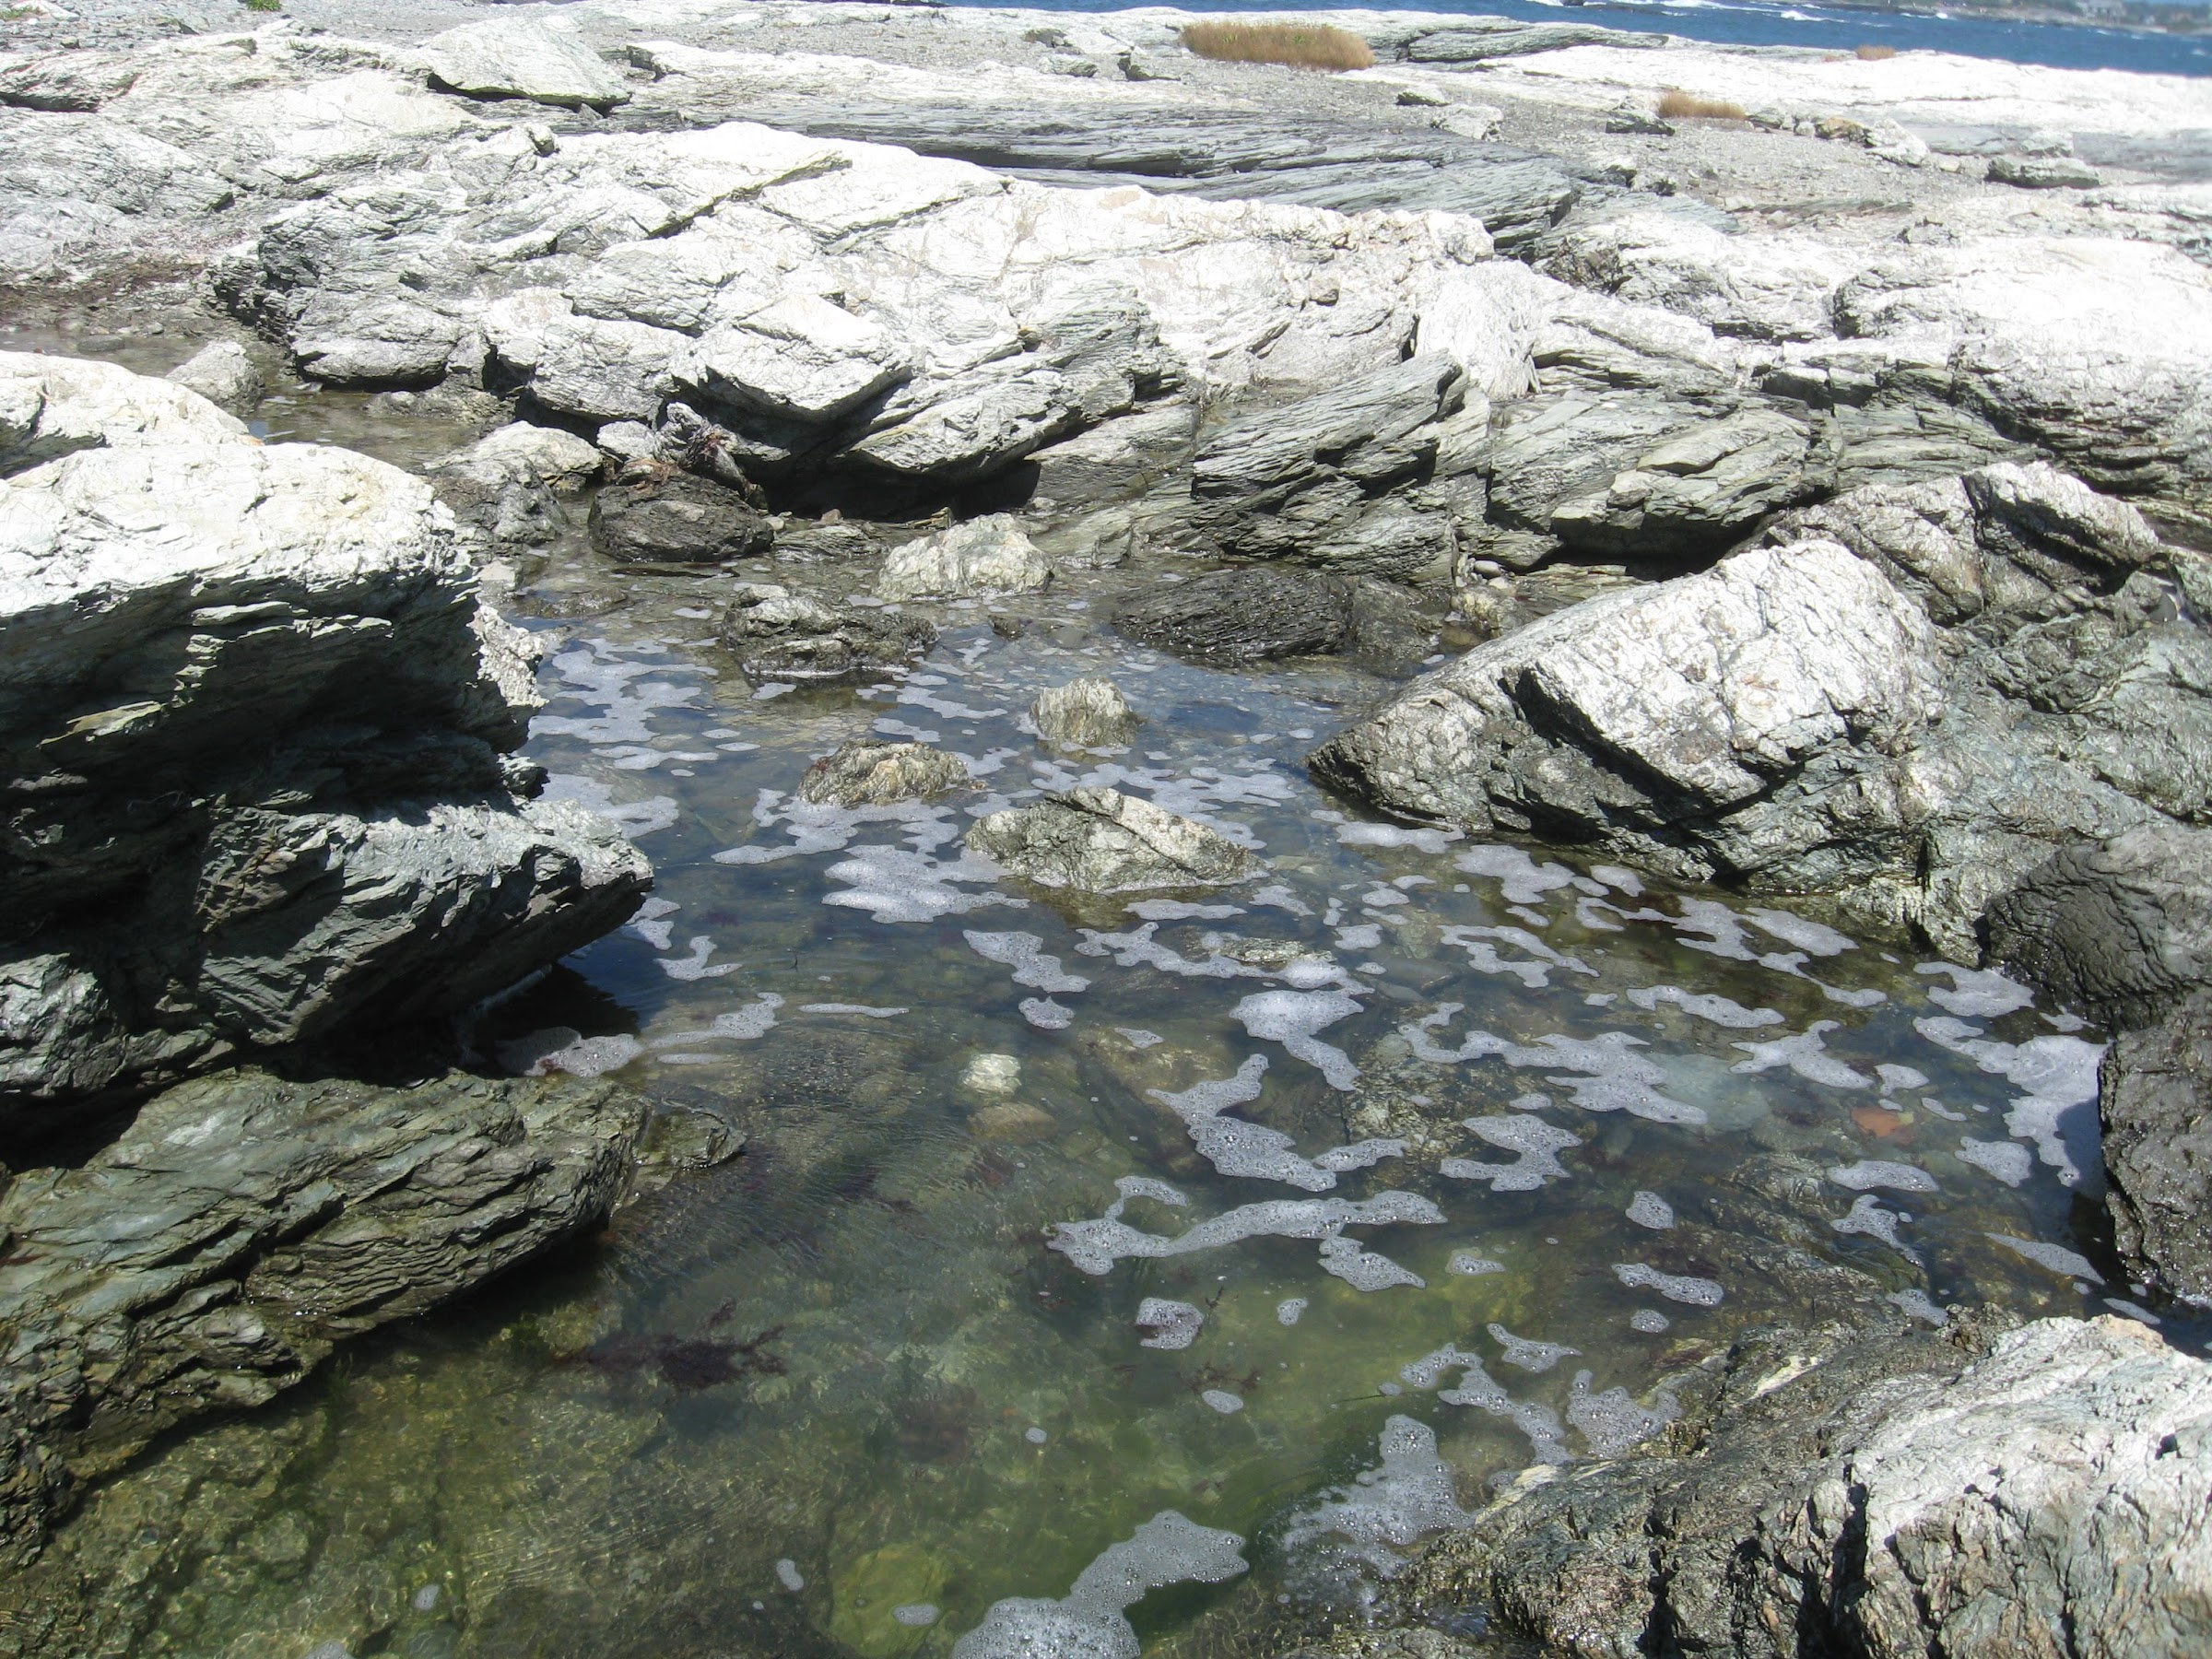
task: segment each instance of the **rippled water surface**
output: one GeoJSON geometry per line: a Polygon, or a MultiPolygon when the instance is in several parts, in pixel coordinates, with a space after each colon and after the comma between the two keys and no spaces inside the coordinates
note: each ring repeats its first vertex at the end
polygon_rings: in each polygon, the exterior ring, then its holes
{"type": "MultiPolygon", "coordinates": [[[[653,857],[661,886],[641,918],[491,1014],[478,1038],[510,1066],[605,1071],[656,1102],[661,1147],[677,1154],[741,1134],[742,1155],[663,1183],[563,1261],[364,1348],[269,1418],[303,1448],[248,1497],[240,1547],[159,1597],[155,1651],[267,1655],[382,1630],[382,1651],[408,1654],[761,1655],[1258,1654],[1318,1614],[1352,1618],[1409,1546],[1528,1465],[1618,1453],[1669,1418],[1665,1379],[1762,1320],[1816,1318],[1853,1292],[1836,1265],[1870,1276],[1908,1318],[1990,1300],[2027,1312],[2098,1311],[2124,1290],[2095,1241],[2094,1048],[2006,983],[1846,937],[1808,915],[1512,848],[1365,820],[1313,788],[1302,758],[1389,685],[1335,665],[1218,674],[1127,647],[1101,619],[1124,574],[1078,575],[1031,599],[940,609],[941,643],[914,671],[858,693],[752,687],[711,641],[727,576],[631,575],[572,547],[524,568],[511,608],[545,639],[547,706],[530,746],[560,794],[611,810],[653,857]],[[1079,782],[1114,786],[1206,820],[1265,859],[1258,878],[1214,891],[1071,900],[1003,878],[961,851],[975,815],[1079,782]],[[966,758],[977,788],[941,804],[845,812],[794,804],[809,759],[867,733],[928,740],[966,758]],[[1055,754],[1023,724],[1039,688],[1110,672],[1147,723],[1124,753],[1055,754]]],[[[412,459],[362,411],[331,406],[324,429],[412,459]]]]}

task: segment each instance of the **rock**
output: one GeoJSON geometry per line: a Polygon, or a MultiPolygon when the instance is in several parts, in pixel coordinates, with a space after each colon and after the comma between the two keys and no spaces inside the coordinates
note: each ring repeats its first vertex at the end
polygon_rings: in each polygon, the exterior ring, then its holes
{"type": "Polygon", "coordinates": [[[1194,412],[1181,405],[1112,418],[1087,431],[1034,452],[1029,461],[1036,470],[1031,509],[1079,507],[1123,500],[1135,495],[1189,460],[1194,433],[1194,412]]]}
{"type": "Polygon", "coordinates": [[[919,742],[888,743],[862,738],[846,744],[811,764],[802,778],[797,793],[801,801],[852,807],[926,799],[969,786],[971,781],[965,764],[957,757],[919,742]]]}
{"type": "Polygon", "coordinates": [[[629,91],[618,73],[582,42],[529,18],[501,17],[453,29],[424,42],[423,51],[432,83],[453,91],[486,98],[518,98],[552,105],[606,108],[628,101],[629,91]]]}
{"type": "Polygon", "coordinates": [[[1889,1659],[1965,1651],[2176,1656],[2201,1651],[2211,1633],[2212,1555],[2193,1518],[2212,1496],[2212,1371],[2131,1321],[2044,1319],[2002,1336],[1978,1356],[1930,1338],[1877,1335],[1856,1341],[1771,1326],[1745,1337],[1696,1389],[1703,1396],[1657,1449],[1512,1485],[1466,1531],[1436,1543],[1391,1592],[1402,1617],[1488,1603],[1500,1626],[1575,1659],[1642,1653],[1657,1630],[1679,1651],[1727,1653],[1759,1659],[1841,1651],[1889,1659]]]}
{"type": "Polygon", "coordinates": [[[1144,643],[1205,663],[1234,665],[1302,655],[1349,653],[1401,660],[1417,659],[1427,653],[1433,635],[1404,591],[1371,579],[1270,568],[1250,568],[1210,573],[1123,603],[1113,615],[1117,629],[1144,643]]]}
{"type": "Polygon", "coordinates": [[[1604,130],[1609,134],[1674,136],[1676,128],[1647,108],[1631,101],[1624,101],[1608,112],[1604,122],[1604,130]]]}
{"type": "Polygon", "coordinates": [[[10,1345],[0,1363],[0,1459],[18,1477],[0,1483],[0,1561],[26,1563],[79,1484],[115,1470],[161,1431],[199,1416],[257,1405],[304,1378],[344,1339],[438,1305],[600,1220],[621,1192],[646,1118],[641,1102],[605,1084],[487,1080],[459,1074],[395,1088],[342,1079],[302,1082],[247,1069],[186,1082],[147,1102],[122,1135],[77,1167],[21,1169],[0,1194],[0,1233],[13,1257],[0,1300],[10,1345]]]}
{"type": "Polygon", "coordinates": [[[596,477],[604,463],[600,450],[592,443],[563,430],[515,421],[425,468],[440,496],[463,521],[485,531],[496,546],[542,546],[559,535],[568,523],[559,500],[577,494],[596,477]]]}
{"type": "Polygon", "coordinates": [[[2100,1105],[2109,1200],[2117,1244],[2132,1278],[2200,1306],[2212,1305],[2212,988],[2202,983],[2155,1025],[2119,1034],[2107,1053],[2100,1073],[2100,1105]]]}
{"type": "Polygon", "coordinates": [[[900,544],[889,552],[875,587],[877,597],[893,601],[930,596],[951,597],[994,596],[1036,591],[1049,582],[1053,571],[1041,554],[1008,514],[984,516],[900,544]]]}
{"type": "Polygon", "coordinates": [[[980,819],[968,832],[968,845],[978,853],[1041,885],[1097,893],[1221,885],[1243,879],[1262,867],[1255,856],[1205,825],[1112,790],[1079,788],[1049,796],[1039,805],[1003,810],[980,819]]]}
{"type": "Polygon", "coordinates": [[[1629,469],[1616,475],[1602,491],[1561,502],[1552,509],[1547,528],[1567,547],[1582,552],[1665,557],[1727,544],[1779,508],[1804,499],[1816,488],[1805,467],[1810,434],[1804,425],[1771,409],[1750,409],[1700,426],[1640,454],[1629,469]]]}
{"type": "Polygon", "coordinates": [[[2029,189],[2076,188],[2094,188],[2103,182],[2098,170],[2070,156],[2006,156],[1994,157],[1988,164],[1987,176],[1991,182],[2029,189]]]}
{"type": "Polygon", "coordinates": [[[182,364],[171,371],[165,378],[204,396],[229,414],[242,418],[252,413],[265,395],[265,386],[261,372],[243,347],[232,340],[213,341],[182,364]]]}
{"type": "Polygon", "coordinates": [[[911,375],[913,364],[910,349],[877,319],[858,315],[815,295],[792,295],[702,335],[680,359],[675,371],[678,380],[739,406],[811,425],[826,423],[911,375]]]}
{"type": "Polygon", "coordinates": [[[680,471],[606,487],[594,498],[588,521],[593,546],[608,557],[623,562],[719,562],[767,551],[775,536],[768,519],[734,489],[680,471]]]}
{"type": "Polygon", "coordinates": [[[21,457],[68,451],[0,481],[0,744],[14,802],[0,877],[11,899],[10,937],[0,961],[0,1126],[23,1140],[230,1056],[441,1017],[479,1000],[621,923],[650,884],[648,866],[610,825],[572,806],[528,801],[540,774],[510,758],[535,705],[529,640],[483,606],[452,517],[421,482],[370,458],[319,445],[258,445],[196,394],[102,367],[0,355],[6,446],[21,457]]]}
{"type": "Polygon", "coordinates": [[[935,642],[937,631],[924,618],[901,616],[895,608],[837,607],[776,584],[741,582],[719,627],[720,642],[737,654],[741,670],[753,681],[834,682],[856,679],[877,670],[900,665],[925,653],[935,642]]]}
{"type": "Polygon", "coordinates": [[[1141,719],[1112,680],[1100,677],[1084,677],[1041,691],[1030,704],[1030,719],[1040,735],[1057,747],[1076,749],[1126,747],[1133,739],[1141,719]]]}

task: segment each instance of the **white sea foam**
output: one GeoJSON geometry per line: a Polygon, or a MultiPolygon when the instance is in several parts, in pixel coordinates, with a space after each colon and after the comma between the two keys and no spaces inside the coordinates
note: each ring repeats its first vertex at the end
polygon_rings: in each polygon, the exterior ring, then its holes
{"type": "Polygon", "coordinates": [[[1783,1065],[1801,1077],[1830,1087],[1853,1089],[1873,1088],[1876,1080],[1826,1053],[1823,1034],[1840,1029],[1836,1021],[1817,1021],[1804,1031],[1765,1042],[1739,1042],[1730,1045],[1750,1056],[1730,1067],[1735,1073],[1758,1074],[1783,1065]]]}
{"type": "Polygon", "coordinates": [[[1657,1230],[1668,1230],[1676,1226],[1676,1215],[1672,1206],[1658,1194],[1645,1190],[1638,1190],[1625,1212],[1627,1218],[1635,1224],[1657,1230]]]}
{"type": "Polygon", "coordinates": [[[1439,1171],[1451,1179],[1488,1182],[1493,1193],[1537,1190],[1548,1180],[1568,1178],[1570,1172],[1558,1161],[1557,1153],[1568,1147],[1581,1144],[1578,1136],[1533,1115],[1467,1118],[1465,1125],[1494,1146],[1519,1155],[1512,1164],[1490,1164],[1456,1158],[1442,1159],[1439,1171]]]}
{"type": "Polygon", "coordinates": [[[1124,1612],[1152,1590],[1182,1582],[1221,1583],[1247,1571],[1240,1535],[1197,1525],[1175,1511],[1163,1511],[1135,1529],[1131,1538],[1110,1547],[1087,1567],[1065,1596],[1055,1600],[1008,1597],[992,1606],[982,1623],[954,1643],[951,1659],[1136,1659],[1142,1648],[1124,1612]]]}
{"type": "Polygon", "coordinates": [[[1933,961],[1917,964],[1913,971],[1922,976],[1949,976],[1950,988],[1929,987],[1928,998],[1949,1014],[1963,1018],[1996,1018],[2033,1005],[2034,994],[1998,971],[1969,970],[1949,962],[1933,961]]]}
{"type": "Polygon", "coordinates": [[[1180,1350],[1191,1347],[1205,1322],[1205,1312],[1192,1303],[1157,1297],[1147,1297],[1141,1301],[1133,1323],[1139,1328],[1155,1333],[1140,1341],[1139,1347],[1164,1350],[1180,1350]]]}
{"type": "Polygon", "coordinates": [[[2024,1258],[2066,1277],[2099,1286],[2106,1281],[2087,1258],[2075,1252],[2055,1244],[1990,1232],[1987,1237],[2024,1258]]]}
{"type": "Polygon", "coordinates": [[[1158,1259],[1215,1249],[1259,1236],[1323,1241],[1335,1239],[1346,1226],[1441,1225],[1445,1218],[1432,1202],[1415,1194],[1391,1190],[1357,1202],[1339,1198],[1265,1201],[1241,1206],[1200,1223],[1173,1239],[1144,1233],[1119,1219],[1127,1199],[1141,1196],[1179,1205],[1186,1202],[1179,1192],[1149,1178],[1124,1177],[1115,1184],[1123,1195],[1098,1219],[1056,1223],[1049,1247],[1063,1253],[1081,1271],[1102,1276],[1120,1259],[1158,1259]]]}
{"type": "Polygon", "coordinates": [[[1679,1406],[1671,1394],[1661,1393],[1650,1408],[1640,1405],[1620,1386],[1597,1394],[1592,1392],[1593,1372],[1582,1370],[1571,1379],[1566,1421],[1583,1434],[1592,1455],[1603,1458],[1620,1457],[1681,1415],[1679,1406]]]}
{"type": "Polygon", "coordinates": [[[1349,1091],[1360,1074],[1344,1051],[1319,1041],[1313,1033],[1361,1011],[1359,1004],[1342,990],[1296,992],[1280,990],[1247,995],[1230,1012],[1254,1039],[1279,1041],[1288,1053],[1318,1069],[1335,1088],[1349,1091]]]}
{"type": "Polygon", "coordinates": [[[1948,1016],[1915,1020],[1915,1029],[1932,1042],[1973,1060],[1983,1072],[2001,1076],[2024,1092],[2014,1099],[2006,1114],[2006,1127],[2014,1136],[2033,1141],[2042,1160],[2055,1169],[2063,1184],[2093,1197],[2102,1190],[2102,1156],[2096,1104],[2099,1065],[2104,1048],[2068,1035],[2044,1035],[2016,1045],[1985,1038],[1980,1029],[1948,1016]]]}
{"type": "Polygon", "coordinates": [[[1088,989],[1091,982],[1088,978],[1065,972],[1059,958],[1042,951],[1043,940],[1037,935],[1022,932],[983,932],[965,929],[962,935],[971,949],[988,960],[1011,968],[1015,983],[1051,994],[1078,993],[1088,989]]]}
{"type": "Polygon", "coordinates": [[[1962,1136],[1958,1156],[1960,1161],[1979,1168],[2007,1186],[2017,1187],[2023,1183],[2032,1172],[2034,1159],[2027,1147],[2014,1141],[1984,1141],[1962,1136]]]}
{"type": "Polygon", "coordinates": [[[1308,1298],[1287,1298],[1278,1302],[1277,1309],[1277,1323],[1285,1326],[1296,1325],[1309,1305],[1308,1298]]]}
{"type": "Polygon", "coordinates": [[[1377,823],[1347,822],[1337,825],[1336,835],[1341,844],[1353,847],[1395,849],[1412,848],[1434,855],[1443,854],[1450,843],[1464,839],[1461,830],[1435,828],[1410,828],[1377,823]]]}
{"type": "Polygon", "coordinates": [[[1773,1008],[1747,1008],[1728,998],[1715,994],[1693,994],[1673,985],[1630,989],[1625,994],[1630,1003],[1651,1013],[1663,1005],[1673,1006],[1696,1018],[1727,1029],[1748,1030],[1781,1023],[1784,1017],[1773,1008]]]}
{"type": "Polygon", "coordinates": [[[1324,1239],[1320,1245],[1320,1260],[1323,1270],[1364,1292],[1397,1288],[1425,1288],[1427,1281],[1387,1257],[1365,1248],[1356,1241],[1339,1234],[1324,1239]]]}
{"type": "Polygon", "coordinates": [[[1518,977],[1528,989],[1538,989],[1549,986],[1549,974],[1555,969],[1594,977],[1598,971],[1578,958],[1561,954],[1525,929],[1517,927],[1451,926],[1440,930],[1440,938],[1465,950],[1471,966],[1480,972],[1518,977]],[[1517,958],[1503,955],[1494,941],[1507,944],[1529,953],[1517,958]]]}
{"type": "Polygon", "coordinates": [[[1935,1177],[1917,1166],[1895,1161],[1862,1159],[1849,1166],[1830,1167],[1826,1173],[1830,1182],[1851,1190],[1863,1192],[1877,1188],[1911,1194],[1926,1194],[1941,1191],[1935,1177]]]}
{"type": "Polygon", "coordinates": [[[1407,1564],[1400,1551],[1428,1535],[1469,1524],[1475,1518],[1460,1506],[1450,1468],[1439,1454],[1434,1430],[1408,1417],[1392,1416],[1379,1437],[1380,1462],[1349,1483],[1328,1490],[1290,1518],[1283,1532],[1283,1547],[1308,1573],[1359,1564],[1384,1579],[1396,1577],[1407,1564]]]}
{"type": "Polygon", "coordinates": [[[1658,1090],[1665,1076],[1656,1065],[1629,1051],[1649,1046],[1643,1040],[1621,1031],[1606,1031],[1587,1040],[1548,1033],[1528,1046],[1472,1028],[1456,1050],[1442,1047],[1430,1036],[1463,1010],[1461,1003],[1443,1003],[1430,1016],[1398,1030],[1417,1057],[1443,1065],[1496,1056],[1515,1068],[1556,1066],[1562,1069],[1544,1080],[1567,1089],[1576,1104],[1594,1112],[1624,1111],[1653,1122],[1698,1124],[1708,1121],[1704,1109],[1672,1100],[1658,1090]]]}
{"type": "Polygon", "coordinates": [[[1905,1218],[1901,1213],[1884,1208],[1874,1194],[1865,1194],[1858,1198],[1845,1216],[1830,1220],[1830,1227],[1840,1234],[1870,1236],[1915,1261],[1920,1259],[1917,1252],[1903,1242],[1897,1229],[1905,1218]]]}
{"type": "Polygon", "coordinates": [[[1521,1337],[1513,1334],[1501,1324],[1493,1322],[1487,1326],[1488,1334],[1500,1346],[1503,1362],[1535,1373],[1550,1371],[1561,1358],[1580,1356],[1581,1350],[1574,1347],[1521,1337]]]}
{"type": "Polygon", "coordinates": [[[1643,1263],[1614,1264],[1612,1271],[1622,1284],[1631,1288],[1647,1288],[1668,1300],[1688,1305],[1709,1307],[1718,1306],[1724,1298],[1724,1288],[1714,1281],[1700,1277],[1667,1275],[1643,1263]]]}

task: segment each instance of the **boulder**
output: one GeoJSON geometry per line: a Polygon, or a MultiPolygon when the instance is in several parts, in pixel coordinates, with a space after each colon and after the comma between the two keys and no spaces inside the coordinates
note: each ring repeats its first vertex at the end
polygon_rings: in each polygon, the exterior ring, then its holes
{"type": "Polygon", "coordinates": [[[1142,720],[1112,681],[1101,677],[1083,677],[1040,692],[1029,709],[1030,721],[1041,737],[1057,747],[1071,749],[1119,747],[1131,743],[1142,720]]]}
{"type": "Polygon", "coordinates": [[[720,562],[767,551],[775,539],[772,525],[738,491],[687,473],[661,471],[661,475],[606,487],[594,498],[588,521],[592,545],[606,556],[622,562],[720,562]]]}
{"type": "Polygon", "coordinates": [[[397,1088],[336,1078],[305,1083],[250,1069],[188,1081],[147,1101],[121,1136],[76,1167],[22,1169],[0,1193],[0,1240],[12,1260],[0,1292],[0,1324],[10,1332],[0,1382],[0,1562],[24,1564],[80,1484],[115,1470],[161,1431],[197,1417],[260,1404],[309,1374],[344,1338],[425,1312],[597,1222],[622,1192],[646,1118],[641,1102],[605,1084],[490,1080],[457,1074],[397,1088]]]}
{"type": "Polygon", "coordinates": [[[1009,514],[988,514],[892,547],[876,583],[877,596],[890,602],[924,597],[994,596],[1032,592],[1046,585],[1053,573],[1046,559],[1009,514]]]}
{"type": "Polygon", "coordinates": [[[243,347],[232,340],[214,341],[167,374],[166,379],[203,396],[229,414],[244,418],[257,407],[265,393],[265,384],[260,371],[243,347]]]}
{"type": "Polygon", "coordinates": [[[1571,1659],[1608,1659],[1653,1651],[1724,1653],[1757,1659],[1844,1652],[1890,1659],[1972,1652],[2178,1659],[2212,1641],[2212,1546],[2198,1521],[2212,1495],[2212,1369],[2131,1321],[2043,1319],[1984,1343],[1962,1326],[1955,1340],[1762,1328],[1681,1387],[1693,1402],[1684,1421],[1637,1453],[1515,1481],[1465,1530],[1435,1543],[1390,1592],[1399,1623],[1418,1625],[1472,1604],[1490,1606],[1496,1625],[1571,1659]]]}
{"type": "Polygon", "coordinates": [[[796,791],[800,800],[812,804],[853,806],[886,805],[911,800],[924,800],[968,786],[971,781],[965,764],[957,757],[918,742],[889,743],[863,738],[847,744],[810,764],[796,791]]]}
{"type": "Polygon", "coordinates": [[[1095,893],[1224,885],[1246,878],[1263,867],[1254,855],[1213,830],[1147,802],[1109,789],[1077,788],[1029,806],[1006,809],[980,819],[968,832],[968,844],[974,852],[1040,885],[1095,893]]]}
{"type": "Polygon", "coordinates": [[[620,924],[650,886],[647,865],[610,825],[572,806],[529,801],[542,774],[510,758],[535,705],[530,641],[483,606],[453,518],[419,480],[369,458],[321,445],[258,445],[196,394],[113,370],[0,354],[0,447],[49,458],[0,481],[0,759],[17,802],[0,859],[12,924],[0,969],[0,1125],[24,1137],[239,1053],[312,1043],[463,1008],[620,924]]]}
{"type": "Polygon", "coordinates": [[[1417,659],[1427,653],[1433,635],[1404,590],[1371,579],[1269,567],[1253,567],[1216,572],[1159,589],[1121,605],[1114,614],[1115,628],[1135,641],[1204,663],[1235,666],[1294,656],[1347,653],[1400,660],[1417,659]]]}
{"type": "Polygon", "coordinates": [[[2123,1032],[2114,1039],[2100,1069],[2100,1107],[2108,1192],[2116,1241],[2132,1278],[2202,1307],[2212,1306],[2212,987],[2201,983],[2162,1018],[2145,1028],[2123,1032]]]}
{"type": "Polygon", "coordinates": [[[575,496],[596,477],[604,463],[600,450],[589,441],[560,429],[514,421],[424,468],[439,494],[463,522],[484,531],[496,546],[537,547],[554,539],[568,524],[560,500],[575,496]]]}
{"type": "Polygon", "coordinates": [[[904,664],[924,653],[935,642],[937,631],[924,618],[904,616],[895,607],[837,606],[773,583],[739,583],[719,626],[718,636],[724,646],[736,653],[741,670],[754,682],[780,681],[818,683],[847,681],[904,664]]]}
{"type": "Polygon", "coordinates": [[[627,101],[630,94],[620,75],[580,41],[531,19],[503,16],[451,29],[424,42],[423,54],[433,86],[482,98],[517,98],[556,106],[607,108],[627,101]]]}
{"type": "Polygon", "coordinates": [[[2095,168],[2073,156],[2004,155],[1990,159],[1985,175],[1991,182],[2028,189],[2093,188],[2102,183],[2102,177],[2095,168]]]}

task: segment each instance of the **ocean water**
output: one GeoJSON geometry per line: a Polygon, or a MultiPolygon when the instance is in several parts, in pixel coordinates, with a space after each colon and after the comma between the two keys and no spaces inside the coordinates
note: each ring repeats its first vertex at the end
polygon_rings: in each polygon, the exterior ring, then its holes
{"type": "MultiPolygon", "coordinates": [[[[1865,43],[2073,69],[2117,69],[2143,73],[2212,76],[2212,35],[2193,38],[2073,23],[2030,23],[1947,15],[1937,6],[1923,12],[1879,12],[1745,0],[1593,0],[1574,6],[1560,0],[1473,0],[1457,6],[1442,0],[1406,0],[1405,5],[1381,8],[1516,18],[1532,22],[1580,22],[1614,29],[1667,33],[1715,43],[1848,52],[1865,43]]],[[[1266,0],[1207,0],[1192,10],[1268,13],[1343,9],[1326,5],[1269,4],[1266,0]]],[[[1028,0],[1036,9],[1079,12],[1120,9],[1062,0],[1028,0]]]]}

